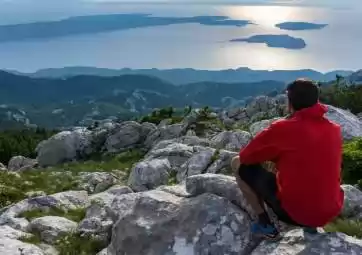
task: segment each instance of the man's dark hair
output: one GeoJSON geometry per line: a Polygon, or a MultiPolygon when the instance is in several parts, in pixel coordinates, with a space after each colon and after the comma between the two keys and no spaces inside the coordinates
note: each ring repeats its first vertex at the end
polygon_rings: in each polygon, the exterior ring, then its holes
{"type": "Polygon", "coordinates": [[[289,102],[295,111],[298,111],[312,106],[316,104],[319,100],[319,88],[317,84],[310,80],[306,79],[302,78],[304,79],[298,79],[291,83],[287,86],[287,93],[289,102]]]}

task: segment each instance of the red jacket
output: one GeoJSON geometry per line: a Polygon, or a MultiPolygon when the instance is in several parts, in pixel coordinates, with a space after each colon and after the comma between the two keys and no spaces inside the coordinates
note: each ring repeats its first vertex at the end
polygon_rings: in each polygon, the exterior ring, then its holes
{"type": "Polygon", "coordinates": [[[258,134],[245,148],[240,151],[240,161],[244,164],[255,164],[270,161],[276,163],[277,173],[278,196],[283,207],[292,219],[301,224],[313,227],[323,226],[338,216],[343,206],[344,194],[340,186],[340,178],[342,155],[342,139],[340,126],[323,117],[327,110],[326,106],[318,104],[297,112],[291,118],[276,121],[268,128],[258,134]]]}

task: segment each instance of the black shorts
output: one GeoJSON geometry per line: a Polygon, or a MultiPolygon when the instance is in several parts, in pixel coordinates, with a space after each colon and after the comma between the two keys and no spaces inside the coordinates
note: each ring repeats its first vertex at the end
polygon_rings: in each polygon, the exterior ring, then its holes
{"type": "Polygon", "coordinates": [[[302,226],[294,221],[282,207],[280,201],[277,196],[277,186],[276,177],[274,173],[270,172],[265,169],[260,165],[241,165],[239,169],[239,174],[241,179],[256,193],[258,197],[266,203],[274,212],[277,216],[279,220],[288,224],[298,226],[302,226]]]}

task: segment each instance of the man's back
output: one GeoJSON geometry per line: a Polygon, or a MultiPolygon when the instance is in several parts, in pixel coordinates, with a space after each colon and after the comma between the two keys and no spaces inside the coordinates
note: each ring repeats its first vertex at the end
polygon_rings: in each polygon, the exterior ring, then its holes
{"type": "Polygon", "coordinates": [[[327,223],[339,214],[343,203],[343,193],[340,188],[340,180],[342,145],[342,140],[340,127],[323,117],[326,110],[324,106],[318,104],[310,108],[297,112],[292,118],[280,121],[273,126],[275,134],[279,140],[277,143],[280,151],[275,161],[277,169],[278,195],[281,201],[282,205],[292,218],[301,223],[310,226],[321,226],[327,223]]]}

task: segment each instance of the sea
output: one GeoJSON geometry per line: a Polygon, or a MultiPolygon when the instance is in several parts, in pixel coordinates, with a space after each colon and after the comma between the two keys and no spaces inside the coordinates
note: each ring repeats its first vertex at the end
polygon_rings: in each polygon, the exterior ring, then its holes
{"type": "Polygon", "coordinates": [[[334,8],[328,7],[246,4],[151,4],[145,3],[139,4],[112,2],[72,6],[71,1],[64,1],[67,5],[50,8],[37,8],[31,11],[18,8],[2,8],[1,5],[8,7],[5,1],[0,1],[0,25],[24,23],[38,21],[57,20],[73,16],[122,13],[143,13],[160,17],[220,16],[226,16],[232,19],[249,20],[254,23],[243,27],[229,26],[208,26],[197,24],[183,24],[133,29],[95,34],[70,36],[57,38],[15,42],[0,43],[0,69],[7,69],[25,72],[31,72],[45,68],[58,68],[66,66],[91,66],[116,69],[125,68],[157,68],[161,69],[188,68],[214,70],[247,67],[254,69],[273,70],[314,69],[323,72],[334,70],[356,70],[362,68],[362,10],[357,8],[334,8]],[[231,43],[231,39],[248,37],[260,34],[285,34],[304,39],[307,45],[304,49],[269,48],[265,44],[231,43]],[[326,28],[315,30],[291,31],[281,30],[274,26],[279,23],[297,21],[328,24],[326,28]]]}

